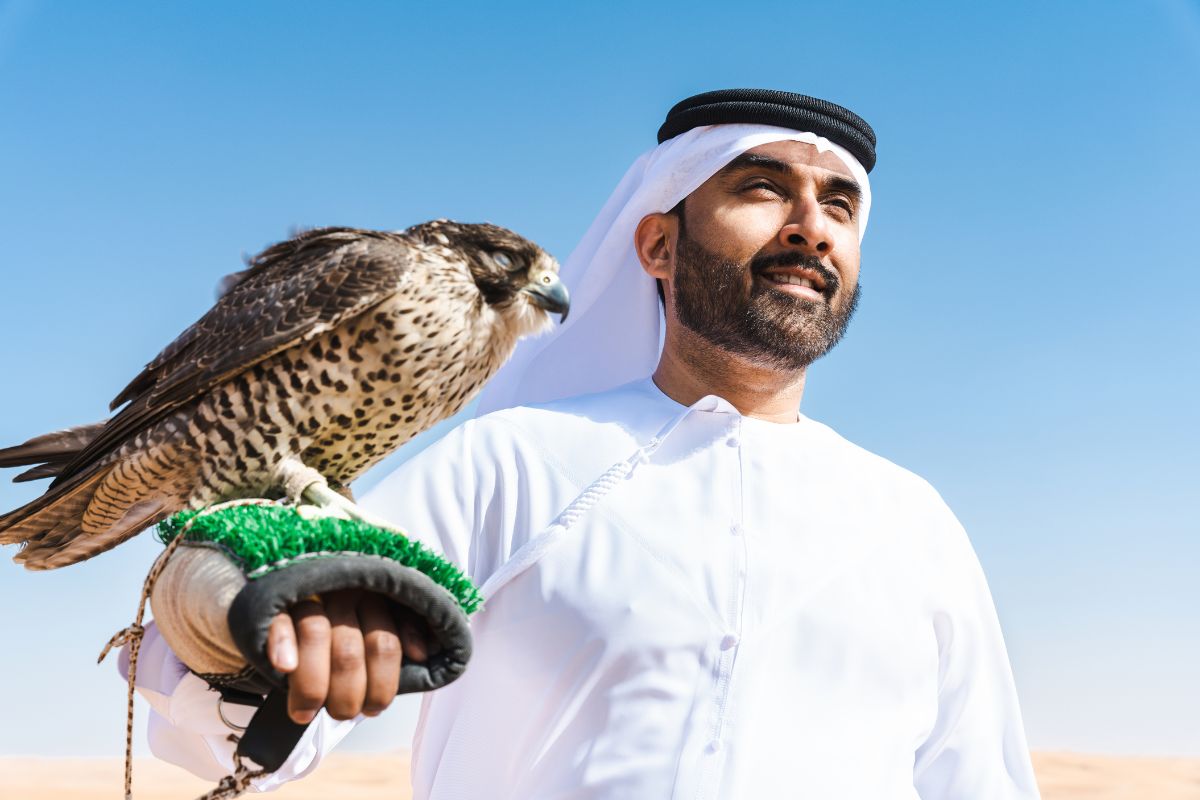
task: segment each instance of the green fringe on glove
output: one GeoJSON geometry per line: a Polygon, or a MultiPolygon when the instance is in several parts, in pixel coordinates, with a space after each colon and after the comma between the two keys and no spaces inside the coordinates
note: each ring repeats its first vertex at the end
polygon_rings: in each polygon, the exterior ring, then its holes
{"type": "Polygon", "coordinates": [[[250,581],[299,559],[308,559],[347,552],[383,557],[419,571],[450,592],[464,612],[470,615],[482,605],[483,598],[469,578],[457,567],[421,543],[364,522],[325,516],[305,517],[293,507],[277,505],[246,505],[225,508],[210,512],[192,510],[180,512],[159,524],[157,535],[162,544],[168,544],[188,526],[185,541],[209,543],[218,547],[239,564],[250,581]]]}

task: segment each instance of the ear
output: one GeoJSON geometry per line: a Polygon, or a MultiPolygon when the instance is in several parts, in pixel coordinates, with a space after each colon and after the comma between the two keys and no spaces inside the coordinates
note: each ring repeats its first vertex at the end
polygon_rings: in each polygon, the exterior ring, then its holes
{"type": "Polygon", "coordinates": [[[643,218],[639,223],[634,234],[635,251],[644,270],[652,277],[669,281],[673,277],[674,255],[678,232],[678,220],[674,215],[666,213],[653,213],[643,218]]]}

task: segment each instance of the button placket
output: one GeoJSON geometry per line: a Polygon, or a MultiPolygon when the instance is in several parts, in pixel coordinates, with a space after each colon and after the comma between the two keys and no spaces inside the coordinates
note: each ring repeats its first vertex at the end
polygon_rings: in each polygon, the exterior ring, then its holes
{"type": "MultiPolygon", "coordinates": [[[[728,447],[737,448],[741,446],[742,439],[741,422],[740,416],[735,413],[733,422],[728,429],[727,437],[725,442],[728,447]]],[[[740,473],[740,463],[739,465],[739,475],[740,473]]]]}
{"type": "Polygon", "coordinates": [[[734,508],[733,518],[729,524],[730,540],[726,540],[731,556],[727,578],[733,586],[724,615],[727,628],[716,643],[716,670],[712,712],[703,751],[706,763],[698,797],[713,797],[719,786],[719,776],[722,769],[726,720],[738,645],[742,641],[739,633],[744,595],[745,569],[745,546],[743,524],[743,477],[741,421],[734,412],[735,419],[725,434],[725,444],[729,450],[734,508]]]}

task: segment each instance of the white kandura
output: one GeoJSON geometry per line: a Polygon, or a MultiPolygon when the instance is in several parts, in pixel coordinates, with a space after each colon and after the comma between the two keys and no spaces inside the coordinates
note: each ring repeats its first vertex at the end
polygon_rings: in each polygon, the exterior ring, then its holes
{"type": "MultiPolygon", "coordinates": [[[[712,394],[685,408],[644,378],[603,393],[498,412],[468,422],[397,469],[363,499],[363,506],[405,528],[464,567],[487,595],[486,607],[473,618],[476,654],[462,679],[425,697],[412,760],[414,798],[514,800],[549,797],[714,799],[785,796],[850,799],[993,800],[1038,797],[1003,637],[984,576],[963,528],[928,483],[801,415],[790,425],[742,416],[725,400],[712,394]]],[[[138,682],[155,708],[149,735],[154,753],[212,779],[231,764],[213,693],[173,660],[160,639],[148,639],[138,682]]],[[[260,784],[266,789],[310,770],[353,723],[334,723],[322,713],[287,764],[260,784]]]]}

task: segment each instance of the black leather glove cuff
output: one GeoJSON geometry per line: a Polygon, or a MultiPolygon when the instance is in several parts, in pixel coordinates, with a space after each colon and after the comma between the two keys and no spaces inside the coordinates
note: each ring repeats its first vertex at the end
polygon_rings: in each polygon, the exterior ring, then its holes
{"type": "Polygon", "coordinates": [[[286,677],[272,667],[266,653],[268,632],[273,618],[310,595],[349,589],[359,589],[380,594],[388,598],[398,607],[409,610],[423,620],[440,648],[421,664],[404,659],[397,693],[422,692],[439,688],[453,681],[463,673],[470,658],[472,641],[467,618],[453,597],[447,591],[421,572],[388,559],[367,555],[348,554],[304,559],[251,581],[237,594],[228,612],[229,627],[235,643],[252,666],[275,687],[286,687],[286,677]]]}
{"type": "Polygon", "coordinates": [[[274,669],[267,656],[267,638],[272,619],[310,595],[349,589],[358,589],[385,595],[397,609],[409,610],[423,620],[437,646],[425,662],[403,659],[397,694],[438,689],[462,675],[471,656],[472,640],[466,616],[452,595],[420,571],[382,557],[353,554],[337,554],[302,559],[247,583],[235,597],[228,613],[229,628],[236,645],[255,670],[242,687],[235,683],[232,688],[259,689],[264,678],[274,688],[240,740],[238,751],[271,772],[278,769],[287,758],[307,726],[293,723],[286,713],[286,676],[274,669]]]}

